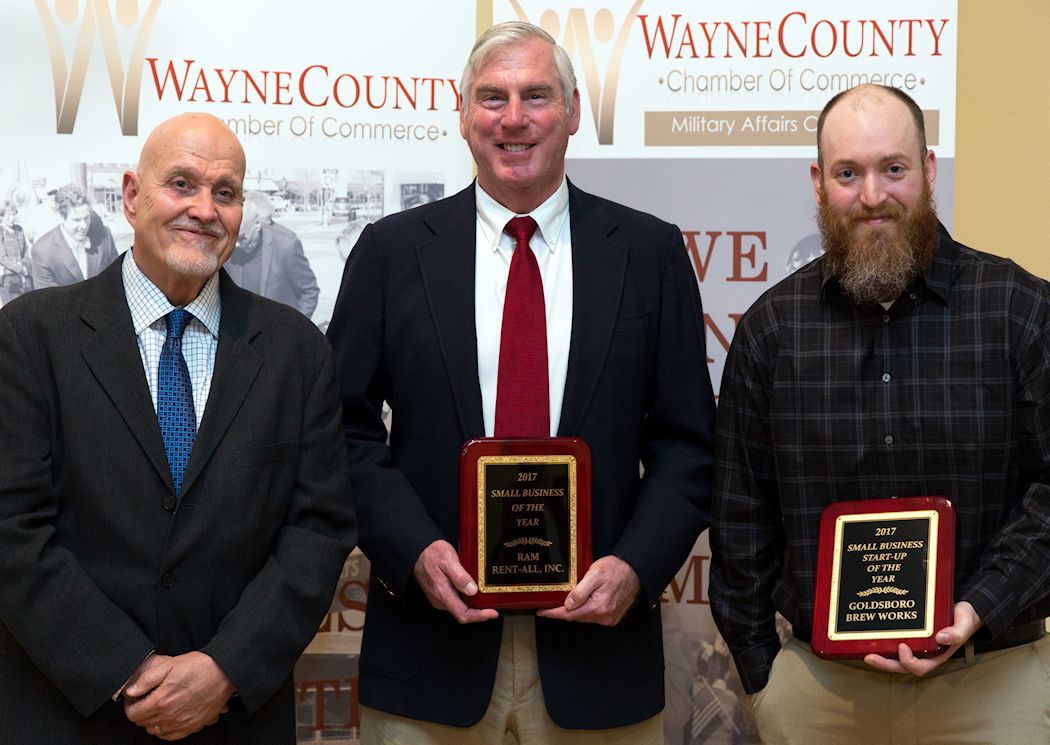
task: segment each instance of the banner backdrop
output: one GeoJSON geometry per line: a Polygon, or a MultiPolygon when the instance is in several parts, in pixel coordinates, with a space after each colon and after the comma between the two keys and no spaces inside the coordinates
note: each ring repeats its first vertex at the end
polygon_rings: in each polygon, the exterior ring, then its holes
{"type": "MultiPolygon", "coordinates": [[[[458,132],[458,80],[479,25],[517,18],[540,24],[569,51],[576,69],[582,100],[581,128],[570,144],[567,172],[578,186],[679,224],[704,300],[709,369],[716,390],[736,321],[765,289],[821,253],[807,166],[815,157],[815,117],[829,97],[860,82],[895,84],[913,96],[926,112],[928,141],[940,160],[937,201],[942,220],[951,227],[954,158],[957,4],[940,0],[889,0],[864,7],[824,0],[689,3],[669,0],[529,1],[346,3],[300,0],[294,4],[157,0],[13,0],[4,6],[6,76],[0,86],[8,113],[0,123],[0,199],[13,202],[29,248],[18,268],[23,292],[33,283],[32,242],[60,224],[52,202],[54,189],[72,183],[86,191],[96,217],[92,241],[110,234],[120,252],[130,246],[132,232],[121,214],[121,174],[135,162],[145,136],[159,122],[182,111],[207,111],[225,120],[244,143],[248,164],[247,185],[264,217],[294,236],[269,257],[247,236],[227,267],[248,288],[298,307],[323,329],[330,318],[344,262],[363,226],[382,216],[451,194],[472,179],[472,160],[458,132]]],[[[706,588],[709,553],[705,534],[663,598],[667,656],[665,730],[668,744],[756,742],[735,671],[708,613],[706,588]]],[[[347,563],[329,615],[297,667],[300,742],[355,743],[358,736],[357,657],[366,606],[368,559],[356,552],[347,563]]]]}

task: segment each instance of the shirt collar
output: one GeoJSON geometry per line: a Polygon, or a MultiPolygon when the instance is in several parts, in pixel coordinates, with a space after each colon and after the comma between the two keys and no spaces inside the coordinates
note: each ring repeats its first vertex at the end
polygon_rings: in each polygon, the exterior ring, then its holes
{"type": "MultiPolygon", "coordinates": [[[[553,253],[560,233],[568,217],[569,197],[567,181],[564,175],[560,185],[550,197],[528,214],[537,222],[537,232],[546,246],[553,253]]],[[[475,192],[477,212],[486,241],[493,252],[497,250],[505,226],[516,214],[500,204],[483,189],[479,184],[475,184],[475,192]]]]}
{"type": "MultiPolygon", "coordinates": [[[[134,330],[137,336],[157,321],[163,318],[175,308],[163,293],[141,270],[136,264],[132,249],[125,258],[122,268],[122,273],[126,296],[134,302],[129,302],[134,330]]],[[[221,299],[218,283],[219,272],[216,272],[207,280],[196,298],[183,307],[195,318],[203,324],[213,337],[217,339],[221,314],[221,299]]]]}
{"type": "Polygon", "coordinates": [[[64,239],[71,250],[82,252],[86,250],[89,240],[86,236],[82,241],[78,242],[65,228],[64,224],[60,224],[61,233],[64,239]]]}

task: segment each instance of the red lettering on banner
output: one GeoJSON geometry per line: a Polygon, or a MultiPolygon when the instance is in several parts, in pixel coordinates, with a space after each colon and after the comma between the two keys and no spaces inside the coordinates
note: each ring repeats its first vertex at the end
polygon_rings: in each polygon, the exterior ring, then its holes
{"type": "Polygon", "coordinates": [[[912,58],[923,51],[931,56],[941,56],[940,40],[949,19],[915,18],[893,19],[810,18],[802,11],[791,11],[776,19],[727,20],[698,20],[690,23],[679,14],[652,17],[647,14],[639,14],[645,51],[650,59],[656,54],[668,59],[733,58],[771,58],[775,52],[788,58],[797,59],[810,55],[824,59],[837,55],[853,58],[866,54],[873,57],[898,54],[912,58]],[[771,43],[771,30],[777,28],[775,45],[771,43]],[[694,36],[694,24],[702,36],[698,39],[694,36]],[[899,31],[902,44],[894,45],[899,31]],[[799,41],[790,43],[788,36],[799,41]],[[704,49],[697,49],[698,40],[704,49]]]}
{"type": "Polygon", "coordinates": [[[175,92],[176,98],[181,101],[187,78],[189,74],[190,67],[194,62],[194,60],[182,60],[185,64],[185,69],[181,81],[176,76],[173,62],[169,60],[164,76],[163,84],[158,76],[157,67],[158,58],[146,58],[150,66],[158,97],[162,99],[169,80],[175,92]]]}
{"type": "MultiPolygon", "coordinates": [[[[665,58],[670,58],[671,46],[681,15],[679,14],[672,14],[673,24],[671,28],[671,40],[669,40],[664,29],[664,20],[662,16],[658,16],[656,20],[655,33],[659,35],[659,40],[664,52],[665,58]]],[[[642,30],[648,56],[651,60],[656,43],[655,37],[650,37],[648,22],[649,14],[639,14],[638,17],[641,23],[642,30]]]]}
{"type": "Polygon", "coordinates": [[[459,92],[453,79],[375,75],[356,76],[350,73],[342,73],[330,79],[328,66],[317,64],[307,66],[300,72],[285,70],[256,70],[197,67],[193,59],[182,59],[181,69],[171,59],[164,65],[156,58],[147,58],[158,100],[171,96],[180,101],[219,103],[253,103],[288,106],[300,101],[314,108],[326,107],[331,99],[342,109],[353,108],[363,100],[372,109],[438,110],[438,96],[448,90],[452,95],[452,110],[460,111],[459,92]],[[235,84],[239,87],[243,78],[243,98],[231,96],[235,84]],[[212,91],[218,92],[221,86],[221,98],[212,91]]]}
{"type": "Polygon", "coordinates": [[[707,235],[709,239],[707,247],[706,256],[701,258],[699,249],[697,243],[697,237],[704,233],[701,231],[682,231],[685,243],[686,249],[690,257],[699,282],[704,281],[717,238],[723,234],[720,232],[708,232],[707,235]]]}
{"type": "Polygon", "coordinates": [[[275,97],[274,104],[279,105],[291,105],[292,101],[291,99],[282,100],[282,93],[288,93],[290,89],[290,85],[291,73],[287,71],[279,71],[275,73],[275,97]]]}
{"type": "MultiPolygon", "coordinates": [[[[704,319],[705,331],[713,335],[724,351],[729,352],[731,334],[727,335],[720,329],[713,319],[708,313],[704,313],[704,319]]],[[[731,313],[727,316],[733,323],[734,331],[743,313],[731,313]]],[[[707,359],[708,364],[713,364],[715,360],[709,353],[707,359]]],[[[713,349],[709,339],[706,347],[708,350],[713,349]]]]}
{"type": "Polygon", "coordinates": [[[710,602],[707,597],[703,574],[704,566],[710,560],[710,556],[694,555],[686,563],[681,583],[678,582],[677,574],[671,581],[670,585],[661,596],[661,602],[669,602],[682,603],[682,597],[686,597],[686,590],[691,588],[692,592],[685,601],[686,604],[695,604],[706,605],[710,602]]]}
{"type": "Polygon", "coordinates": [[[230,103],[229,92],[230,86],[236,77],[237,70],[231,70],[231,74],[228,81],[223,74],[226,71],[223,69],[216,69],[216,73],[219,78],[223,88],[223,96],[222,103],[230,103]]]}
{"type": "Polygon", "coordinates": [[[197,75],[197,78],[192,92],[188,100],[192,102],[198,102],[197,95],[199,91],[203,91],[206,101],[210,103],[215,102],[211,95],[207,80],[203,70],[200,70],[197,75]]]}
{"type": "Polygon", "coordinates": [[[355,599],[354,595],[358,594],[362,597],[367,598],[368,588],[368,581],[350,580],[340,584],[336,596],[337,601],[343,610],[338,611],[327,614],[319,629],[319,633],[336,633],[346,631],[358,632],[364,629],[364,614],[366,610],[367,602],[355,599]],[[344,613],[353,612],[360,613],[360,617],[348,620],[344,613]],[[335,621],[335,629],[332,628],[333,617],[335,621]],[[358,592],[354,593],[355,588],[358,592]]]}
{"type": "Polygon", "coordinates": [[[768,262],[763,261],[761,270],[757,274],[749,276],[743,276],[743,264],[745,260],[749,262],[752,268],[757,267],[756,248],[760,247],[763,251],[766,250],[766,231],[728,231],[728,235],[732,236],[733,242],[733,272],[726,281],[735,282],[751,281],[764,282],[767,278],[768,262]],[[758,241],[750,243],[747,249],[744,248],[743,240],[745,236],[755,237],[758,241]]]}
{"type": "Polygon", "coordinates": [[[316,69],[323,71],[327,76],[328,70],[327,66],[317,65],[311,65],[304,70],[299,79],[299,93],[301,98],[307,105],[315,107],[321,107],[327,104],[329,100],[329,96],[325,95],[324,99],[317,104],[307,96],[306,89],[306,80],[307,74],[316,69]]]}

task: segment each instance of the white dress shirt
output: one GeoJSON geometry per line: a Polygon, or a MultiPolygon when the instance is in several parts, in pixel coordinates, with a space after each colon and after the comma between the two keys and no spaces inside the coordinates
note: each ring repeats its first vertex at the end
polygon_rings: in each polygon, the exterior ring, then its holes
{"type": "Polygon", "coordinates": [[[88,278],[86,250],[90,242],[86,236],[83,241],[79,242],[67,231],[64,225],[60,225],[61,234],[69,247],[80,270],[83,280],[88,278]]]}
{"type": "MultiPolygon", "coordinates": [[[[543,285],[546,323],[551,436],[555,436],[559,426],[567,369],[572,323],[573,291],[571,238],[567,181],[563,178],[561,185],[548,199],[529,214],[539,225],[529,244],[536,256],[543,285]]],[[[492,437],[494,430],[502,320],[508,275],[514,248],[514,240],[503,231],[508,221],[517,215],[498,203],[479,186],[475,185],[477,216],[475,276],[475,318],[478,353],[478,368],[486,436],[492,437]]]]}

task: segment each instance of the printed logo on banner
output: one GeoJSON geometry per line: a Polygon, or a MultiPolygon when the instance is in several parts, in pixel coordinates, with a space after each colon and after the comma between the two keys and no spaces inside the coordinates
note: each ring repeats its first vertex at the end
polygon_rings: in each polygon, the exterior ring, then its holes
{"type": "MultiPolygon", "coordinates": [[[[566,11],[564,21],[558,10],[548,9],[543,11],[537,24],[555,38],[571,57],[578,53],[599,145],[612,145],[613,139],[616,95],[625,47],[631,27],[644,0],[636,0],[621,22],[617,31],[613,12],[607,8],[598,9],[590,20],[584,8],[571,8],[566,11]],[[600,76],[595,51],[594,39],[603,44],[613,44],[604,80],[600,76]]],[[[517,0],[509,0],[520,21],[533,23],[517,0]]]]}
{"type": "Polygon", "coordinates": [[[60,134],[72,134],[83,91],[88,66],[96,34],[99,35],[122,135],[137,136],[140,92],[146,41],[154,23],[160,0],[152,0],[140,16],[138,0],[116,0],[112,9],[108,0],[53,0],[53,10],[45,0],[35,0],[49,48],[53,75],[56,113],[56,131],[60,134]],[[125,29],[134,29],[135,37],[127,67],[123,66],[113,17],[125,29]],[[76,38],[71,63],[67,62],[59,25],[75,28],[76,38]]]}

